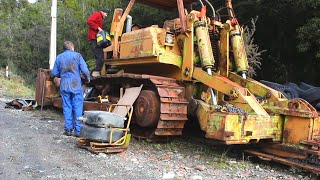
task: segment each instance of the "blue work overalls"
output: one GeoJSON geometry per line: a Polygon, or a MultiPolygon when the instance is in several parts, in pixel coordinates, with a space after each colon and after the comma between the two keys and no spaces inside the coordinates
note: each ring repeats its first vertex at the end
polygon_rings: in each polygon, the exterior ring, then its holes
{"type": "Polygon", "coordinates": [[[83,92],[80,73],[83,73],[86,77],[89,82],[90,80],[90,76],[89,71],[85,62],[81,54],[70,50],[66,50],[57,56],[54,66],[51,72],[53,76],[59,77],[61,78],[60,87],[60,92],[62,99],[62,105],[64,117],[65,121],[64,126],[65,131],[70,131],[75,130],[74,134],[79,134],[81,126],[82,126],[82,122],[77,120],[76,118],[81,117],[83,112],[83,92]]]}

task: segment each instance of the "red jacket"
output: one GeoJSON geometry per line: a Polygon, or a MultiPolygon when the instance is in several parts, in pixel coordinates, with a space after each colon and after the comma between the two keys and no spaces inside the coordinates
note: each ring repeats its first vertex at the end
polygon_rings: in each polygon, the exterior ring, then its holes
{"type": "Polygon", "coordinates": [[[96,35],[98,31],[98,27],[101,27],[99,28],[103,29],[103,16],[101,12],[99,11],[94,13],[88,18],[87,23],[89,26],[88,37],[88,41],[92,40],[96,40],[96,35]]]}

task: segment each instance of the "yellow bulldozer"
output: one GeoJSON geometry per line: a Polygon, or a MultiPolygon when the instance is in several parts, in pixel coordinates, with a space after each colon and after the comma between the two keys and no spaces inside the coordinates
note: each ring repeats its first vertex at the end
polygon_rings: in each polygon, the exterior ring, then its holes
{"type": "MultiPolygon", "coordinates": [[[[88,86],[93,87],[85,102],[85,110],[106,110],[111,103],[116,103],[126,89],[143,85],[138,97],[133,105],[133,114],[130,128],[134,135],[151,139],[182,135],[183,130],[189,122],[195,121],[207,138],[223,144],[257,144],[256,149],[249,149],[245,152],[270,159],[292,166],[297,166],[316,173],[320,172],[320,163],[316,164],[305,163],[309,159],[319,161],[320,149],[320,119],[317,111],[309,103],[302,99],[287,99],[282,93],[252,79],[247,77],[249,67],[243,37],[243,29],[237,20],[233,9],[231,0],[226,0],[225,7],[228,13],[228,18],[223,22],[214,9],[212,4],[208,0],[200,1],[201,7],[192,9],[193,0],[130,0],[125,10],[118,8],[114,10],[110,33],[112,41],[112,45],[104,50],[105,54],[105,65],[111,68],[105,72],[101,72],[101,76],[93,78],[88,86]],[[159,8],[178,12],[178,17],[156,25],[123,31],[126,19],[135,3],[141,3],[159,8]],[[107,96],[110,102],[103,103],[89,100],[107,96]],[[209,18],[207,11],[207,5],[213,14],[209,18]]],[[[61,100],[57,95],[58,91],[49,77],[49,70],[40,69],[38,74],[36,99],[39,105],[51,105],[61,108],[61,100]]],[[[196,126],[187,131],[196,131],[196,126]]]]}

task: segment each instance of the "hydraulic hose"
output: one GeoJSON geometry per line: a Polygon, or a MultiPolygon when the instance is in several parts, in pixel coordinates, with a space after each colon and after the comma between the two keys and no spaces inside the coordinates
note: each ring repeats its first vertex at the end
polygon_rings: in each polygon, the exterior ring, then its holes
{"type": "Polygon", "coordinates": [[[217,17],[216,16],[215,10],[211,3],[207,0],[204,1],[211,7],[211,8],[213,12],[213,18],[217,17]]]}

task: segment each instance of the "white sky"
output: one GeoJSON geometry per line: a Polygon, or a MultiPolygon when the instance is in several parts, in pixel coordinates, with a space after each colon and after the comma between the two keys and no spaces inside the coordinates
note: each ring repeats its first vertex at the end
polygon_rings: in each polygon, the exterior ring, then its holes
{"type": "Polygon", "coordinates": [[[37,2],[37,0],[28,0],[28,2],[33,3],[37,2]]]}

